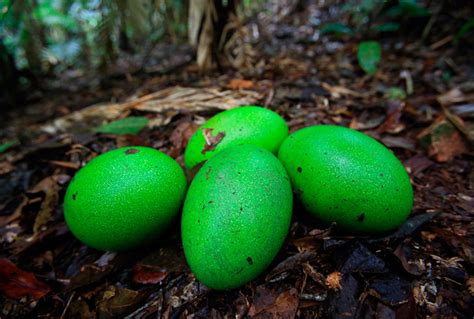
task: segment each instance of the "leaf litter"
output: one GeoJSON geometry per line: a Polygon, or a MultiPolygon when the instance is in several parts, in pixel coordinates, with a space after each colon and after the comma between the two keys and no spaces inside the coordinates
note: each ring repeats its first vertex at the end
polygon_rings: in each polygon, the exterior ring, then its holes
{"type": "MultiPolygon", "coordinates": [[[[370,61],[363,67],[372,75],[368,76],[358,66],[356,39],[328,34],[313,39],[319,27],[308,22],[323,18],[332,7],[308,6],[289,15],[278,11],[278,19],[266,19],[258,45],[259,61],[251,68],[199,77],[192,68],[182,68],[177,75],[162,74],[143,80],[137,94],[127,97],[125,86],[115,83],[114,89],[122,98],[113,102],[103,102],[79,109],[72,106],[83,96],[55,97],[58,105],[68,105],[69,114],[35,122],[26,114],[1,131],[0,174],[0,284],[2,315],[9,317],[53,316],[94,318],[107,317],[221,318],[238,316],[259,318],[364,317],[467,317],[474,312],[473,276],[474,252],[474,176],[472,172],[473,84],[467,73],[454,70],[472,70],[470,55],[449,43],[441,45],[435,31],[429,40],[437,46],[422,46],[410,34],[400,38],[384,37],[381,58],[378,48],[369,49],[370,61]],[[319,223],[296,205],[293,225],[283,248],[266,272],[240,289],[221,292],[213,291],[199,283],[186,265],[179,238],[179,223],[175,223],[159,243],[128,253],[102,253],[81,244],[68,231],[62,216],[62,198],[68,183],[77,170],[97,155],[120,146],[145,145],[159,149],[181,162],[187,141],[201,123],[216,113],[240,105],[265,105],[281,114],[287,121],[292,132],[302,127],[323,123],[349,126],[362,130],[384,143],[401,159],[410,174],[415,191],[415,205],[411,218],[397,230],[381,236],[349,236],[319,223]],[[146,118],[148,122],[132,123],[131,129],[95,134],[94,127],[134,118],[146,118]],[[440,79],[442,72],[456,72],[449,82],[440,79]]],[[[433,27],[443,32],[451,26],[440,22],[433,27]]],[[[98,93],[109,99],[111,92],[104,90],[98,93]]],[[[212,140],[220,132],[211,132],[212,140]]],[[[208,139],[211,146],[219,143],[208,139]]]]}

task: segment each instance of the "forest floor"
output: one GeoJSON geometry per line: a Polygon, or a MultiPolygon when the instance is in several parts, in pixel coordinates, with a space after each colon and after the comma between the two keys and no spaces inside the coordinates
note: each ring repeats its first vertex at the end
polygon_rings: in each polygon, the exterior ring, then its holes
{"type": "Polygon", "coordinates": [[[378,37],[383,49],[382,61],[375,76],[366,75],[357,64],[357,37],[315,36],[317,27],[312,23],[328,13],[311,6],[302,11],[284,14],[268,21],[259,41],[246,52],[247,66],[201,76],[193,62],[192,51],[186,47],[161,46],[153,67],[137,72],[120,72],[120,68],[100,80],[88,74],[79,77],[67,74],[55,84],[57,88],[31,97],[29,105],[2,118],[0,136],[4,141],[16,138],[17,142],[0,154],[0,317],[98,317],[229,318],[237,315],[259,318],[369,317],[388,318],[443,317],[470,318],[474,312],[474,183],[472,143],[474,108],[474,45],[455,45],[449,24],[439,20],[423,43],[418,36],[424,27],[409,26],[398,34],[378,37]],[[127,253],[105,253],[86,247],[73,237],[64,223],[62,204],[68,182],[82,165],[97,155],[120,146],[145,145],[159,149],[182,162],[182,154],[187,141],[198,125],[218,111],[245,104],[259,104],[274,110],[286,119],[292,132],[305,126],[326,123],[348,126],[377,138],[394,152],[409,172],[415,193],[415,203],[410,219],[395,232],[381,236],[352,236],[323,226],[296,205],[289,235],[280,253],[266,272],[242,288],[224,292],[211,290],[197,282],[184,261],[178,220],[155,245],[127,253]],[[104,122],[132,116],[146,116],[149,124],[137,135],[98,134],[93,130],[104,122]],[[85,107],[100,102],[101,106],[85,107]]]}

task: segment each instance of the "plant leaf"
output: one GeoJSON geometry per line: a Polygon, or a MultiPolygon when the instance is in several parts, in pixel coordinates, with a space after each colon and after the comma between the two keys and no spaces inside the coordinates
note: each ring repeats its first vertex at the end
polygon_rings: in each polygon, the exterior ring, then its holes
{"type": "Polygon", "coordinates": [[[386,23],[378,25],[372,27],[373,30],[379,32],[391,32],[398,31],[400,28],[400,24],[398,23],[393,22],[390,22],[386,23]]]}
{"type": "Polygon", "coordinates": [[[473,17],[463,25],[457,33],[455,37],[455,41],[459,41],[459,39],[463,37],[472,29],[474,29],[474,17],[473,17]]]}
{"type": "Polygon", "coordinates": [[[346,34],[352,34],[353,32],[353,30],[348,26],[342,23],[331,23],[326,25],[320,29],[322,34],[327,33],[346,34]]]}
{"type": "Polygon", "coordinates": [[[11,147],[17,144],[19,142],[16,140],[11,140],[9,141],[8,141],[2,144],[0,144],[0,153],[2,153],[6,151],[11,147]]]}
{"type": "Polygon", "coordinates": [[[399,5],[395,5],[391,7],[390,7],[383,12],[382,15],[385,16],[392,18],[396,18],[401,16],[403,12],[403,10],[401,6],[399,5]]]}
{"type": "Polygon", "coordinates": [[[401,88],[397,87],[390,87],[387,91],[385,95],[390,100],[402,100],[406,99],[406,95],[405,91],[401,88]]]}
{"type": "Polygon", "coordinates": [[[399,0],[399,4],[403,12],[408,15],[414,17],[423,17],[431,15],[431,12],[425,7],[419,4],[414,0],[399,0]]]}
{"type": "Polygon", "coordinates": [[[377,66],[381,59],[381,48],[380,44],[376,41],[366,41],[359,44],[357,55],[359,64],[362,69],[368,74],[374,74],[377,70],[377,66]]]}
{"type": "Polygon", "coordinates": [[[136,135],[149,123],[149,119],[145,117],[136,117],[133,116],[115,121],[101,126],[95,129],[95,132],[102,133],[114,134],[118,135],[129,134],[136,135]]]}

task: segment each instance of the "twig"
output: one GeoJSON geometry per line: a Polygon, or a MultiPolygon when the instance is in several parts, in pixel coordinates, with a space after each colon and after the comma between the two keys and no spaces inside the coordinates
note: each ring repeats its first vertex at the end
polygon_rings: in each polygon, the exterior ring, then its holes
{"type": "Polygon", "coordinates": [[[449,35],[439,40],[434,43],[430,45],[430,49],[432,50],[436,50],[441,47],[450,42],[454,39],[454,37],[453,35],[449,35]]]}
{"type": "Polygon", "coordinates": [[[60,319],[66,318],[65,317],[65,316],[69,307],[71,303],[73,298],[74,298],[76,292],[74,291],[73,291],[60,317],[60,319]]]}
{"type": "Polygon", "coordinates": [[[439,13],[444,5],[444,0],[442,1],[440,1],[437,7],[433,10],[433,14],[428,22],[425,27],[422,34],[421,41],[423,43],[425,41],[429,34],[432,28],[438,17],[439,13]]]}

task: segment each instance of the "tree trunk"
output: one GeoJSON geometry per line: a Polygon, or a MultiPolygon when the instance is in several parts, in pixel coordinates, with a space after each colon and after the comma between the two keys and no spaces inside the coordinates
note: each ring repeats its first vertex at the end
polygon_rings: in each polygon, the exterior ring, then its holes
{"type": "MultiPolygon", "coordinates": [[[[197,61],[199,68],[203,71],[209,70],[215,63],[219,68],[219,45],[225,25],[228,23],[230,15],[236,13],[236,7],[240,0],[230,0],[226,1],[220,0],[194,0],[190,1],[188,27],[190,44],[197,47],[197,61]]],[[[226,36],[230,37],[231,33],[226,36]]]]}
{"type": "Polygon", "coordinates": [[[16,67],[15,62],[13,57],[7,50],[1,38],[0,41],[0,104],[1,106],[0,111],[4,111],[5,109],[14,107],[17,103],[18,99],[19,71],[16,67]]]}

